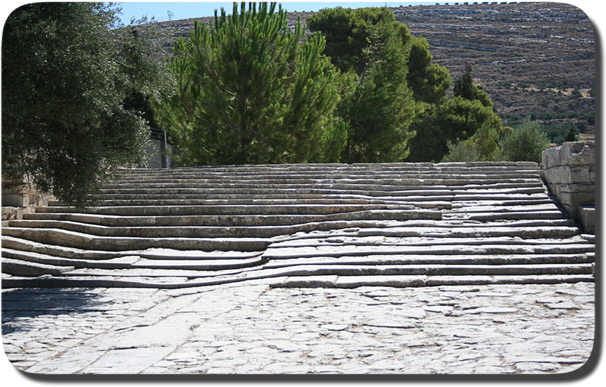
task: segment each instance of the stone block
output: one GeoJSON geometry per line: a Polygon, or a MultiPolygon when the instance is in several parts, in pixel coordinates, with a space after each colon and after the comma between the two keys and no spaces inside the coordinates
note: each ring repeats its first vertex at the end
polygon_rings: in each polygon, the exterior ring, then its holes
{"type": "Polygon", "coordinates": [[[545,171],[544,175],[546,180],[547,180],[552,184],[560,184],[583,183],[592,183],[592,179],[590,177],[590,168],[583,166],[555,166],[545,171]]]}
{"type": "Polygon", "coordinates": [[[583,165],[590,166],[594,165],[594,142],[564,142],[561,146],[549,148],[543,152],[542,159],[542,169],[548,169],[556,166],[577,165],[583,165]]]}
{"type": "Polygon", "coordinates": [[[26,207],[30,204],[28,195],[23,193],[15,193],[11,194],[2,194],[2,206],[13,207],[26,207]]]}
{"type": "Polygon", "coordinates": [[[563,146],[565,151],[563,160],[566,164],[573,165],[594,165],[594,142],[571,142],[569,143],[564,143],[563,146]]]}
{"type": "Polygon", "coordinates": [[[579,215],[581,224],[582,224],[585,233],[595,234],[595,226],[596,220],[595,207],[585,206],[580,207],[579,215]]]}

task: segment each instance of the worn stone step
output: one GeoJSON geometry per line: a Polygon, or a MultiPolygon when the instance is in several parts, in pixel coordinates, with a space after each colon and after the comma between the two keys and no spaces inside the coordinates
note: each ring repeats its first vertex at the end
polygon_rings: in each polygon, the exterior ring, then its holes
{"type": "Polygon", "coordinates": [[[57,266],[70,266],[70,270],[77,269],[88,269],[93,270],[98,269],[109,270],[131,270],[135,272],[140,269],[159,270],[187,270],[190,274],[194,271],[214,271],[239,269],[258,266],[266,262],[259,253],[255,256],[246,258],[235,258],[206,260],[193,260],[190,255],[187,259],[181,259],[177,256],[173,256],[168,259],[159,260],[156,256],[154,259],[149,259],[131,255],[102,261],[96,260],[87,260],[56,257],[49,255],[31,252],[26,252],[10,249],[3,249],[2,253],[2,257],[37,264],[57,266]]]}
{"type": "Polygon", "coordinates": [[[169,260],[173,259],[184,260],[194,260],[198,261],[205,260],[209,261],[214,260],[245,259],[259,257],[264,252],[264,248],[260,251],[210,250],[203,250],[189,249],[189,250],[165,248],[150,248],[139,250],[125,250],[111,251],[87,249],[81,249],[70,247],[57,245],[47,244],[19,238],[3,235],[2,238],[2,249],[13,249],[17,251],[37,253],[58,258],[65,258],[77,260],[96,261],[109,261],[136,257],[140,257],[148,259],[169,260]]]}
{"type": "Polygon", "coordinates": [[[24,251],[3,247],[2,252],[2,257],[11,259],[40,264],[71,267],[70,271],[76,268],[114,269],[127,269],[132,267],[132,264],[139,260],[138,256],[127,255],[115,258],[101,260],[81,259],[68,258],[29,251],[24,251]]]}
{"type": "Polygon", "coordinates": [[[382,179],[399,178],[407,176],[428,176],[446,178],[453,176],[499,176],[513,177],[528,176],[536,176],[540,173],[538,168],[528,169],[520,168],[506,169],[484,168],[468,168],[464,169],[442,168],[407,168],[391,169],[355,168],[337,167],[318,169],[306,169],[292,170],[273,167],[269,169],[257,168],[250,168],[246,170],[213,169],[205,170],[199,169],[195,170],[181,168],[164,171],[137,171],[137,173],[126,173],[121,171],[117,175],[118,180],[129,181],[142,181],[164,179],[190,179],[216,181],[230,179],[234,180],[241,179],[259,180],[283,178],[288,179],[314,179],[318,178],[347,179],[367,179],[378,177],[382,179]]]}
{"type": "MultiPolygon", "coordinates": [[[[52,220],[16,220],[9,223],[11,227],[26,230],[39,230],[58,229],[96,236],[102,236],[128,238],[162,238],[169,237],[192,238],[228,238],[251,237],[267,238],[317,230],[330,230],[352,228],[365,228],[360,230],[360,235],[371,236],[372,228],[381,225],[381,221],[355,220],[312,222],[282,226],[149,226],[111,227],[70,221],[52,220]]],[[[378,234],[386,236],[427,237],[452,237],[513,236],[526,238],[561,237],[576,235],[579,230],[575,227],[522,227],[512,228],[508,227],[492,228],[460,227],[456,228],[418,227],[404,227],[392,222],[382,224],[386,226],[392,226],[388,229],[382,228],[378,234]]],[[[376,235],[377,229],[373,228],[376,235]]]]}
{"type": "Polygon", "coordinates": [[[359,230],[359,236],[377,236],[379,235],[387,237],[471,237],[475,236],[480,237],[493,237],[504,236],[517,237],[526,239],[537,238],[544,238],[569,237],[579,234],[579,229],[574,226],[555,226],[549,225],[549,221],[554,222],[550,220],[545,220],[544,226],[522,226],[522,221],[518,221],[516,225],[512,225],[508,223],[503,223],[497,226],[492,225],[469,225],[457,227],[450,227],[446,226],[438,227],[403,227],[397,226],[377,229],[367,228],[359,230]]]}
{"type": "MultiPolygon", "coordinates": [[[[295,204],[291,205],[277,205],[273,206],[253,205],[186,205],[164,206],[117,206],[89,207],[76,209],[72,207],[38,207],[36,212],[40,213],[55,212],[73,212],[94,214],[145,216],[164,215],[181,215],[185,216],[198,215],[254,215],[299,214],[330,214],[368,210],[391,209],[395,210],[410,209],[413,213],[414,207],[397,204],[369,204],[331,205],[314,205],[295,204]]],[[[422,210],[429,218],[436,218],[435,211],[422,210]]]]}
{"type": "Polygon", "coordinates": [[[494,191],[498,189],[513,190],[520,192],[541,192],[545,189],[537,179],[505,179],[501,180],[483,179],[474,180],[472,185],[469,179],[401,179],[390,184],[383,182],[366,183],[360,182],[343,183],[336,181],[324,183],[312,182],[297,184],[277,184],[257,182],[249,183],[209,183],[189,182],[158,183],[152,182],[144,184],[140,183],[135,185],[127,183],[119,184],[105,184],[101,190],[102,193],[132,192],[133,186],[136,186],[139,191],[148,190],[164,191],[190,189],[228,190],[233,192],[250,193],[260,193],[270,191],[283,192],[314,189],[310,192],[324,192],[328,193],[337,192],[383,191],[388,192],[424,189],[428,190],[439,187],[445,187],[455,190],[479,190],[490,189],[494,191]]]}
{"type": "Polygon", "coordinates": [[[257,179],[253,178],[233,179],[219,179],[215,181],[207,179],[167,179],[131,180],[114,180],[103,184],[103,189],[118,189],[136,186],[143,188],[232,188],[245,189],[266,187],[275,189],[304,188],[311,185],[317,188],[337,188],[346,189],[351,188],[355,185],[368,189],[382,189],[389,190],[425,187],[429,189],[434,186],[467,187],[481,188],[487,185],[491,185],[499,188],[530,187],[541,185],[538,176],[521,176],[517,174],[509,176],[491,176],[475,175],[455,176],[451,175],[443,176],[435,176],[424,174],[417,177],[405,175],[394,178],[381,178],[374,176],[368,179],[357,178],[359,179],[313,178],[304,179],[288,178],[257,179]]]}
{"type": "Polygon", "coordinates": [[[558,210],[558,207],[553,203],[525,205],[501,205],[493,203],[492,205],[486,205],[475,202],[467,202],[466,206],[461,203],[455,203],[451,209],[443,212],[446,214],[459,213],[463,212],[468,213],[502,212],[511,212],[532,211],[536,212],[541,211],[549,211],[558,210]]]}
{"type": "Polygon", "coordinates": [[[344,195],[348,194],[367,195],[371,197],[405,197],[414,196],[417,201],[418,197],[429,196],[437,197],[442,200],[449,200],[445,198],[464,200],[487,199],[502,199],[513,198],[509,195],[516,195],[546,194],[546,189],[542,186],[495,189],[489,185],[482,189],[478,188],[460,189],[444,186],[437,186],[429,191],[425,186],[420,189],[393,190],[367,189],[358,186],[347,189],[329,188],[315,188],[309,185],[304,188],[272,189],[265,187],[241,189],[210,188],[206,189],[181,187],[177,188],[162,188],[150,189],[138,188],[102,189],[103,194],[128,194],[132,195],[147,194],[165,194],[170,195],[199,194],[204,198],[236,197],[243,198],[257,198],[277,196],[282,197],[297,197],[301,195],[344,195]]]}
{"type": "MultiPolygon", "coordinates": [[[[294,205],[292,204],[302,205],[359,204],[390,204],[389,201],[367,197],[344,197],[344,195],[334,195],[334,197],[325,197],[317,195],[309,195],[310,197],[291,197],[282,194],[283,198],[269,198],[263,195],[258,197],[228,196],[214,195],[211,199],[204,194],[182,194],[177,196],[170,194],[163,193],[161,194],[145,194],[123,195],[114,194],[100,195],[93,198],[96,206],[143,205],[294,205]]],[[[49,201],[48,206],[67,206],[62,201],[49,201]]]]}
{"type": "Polygon", "coordinates": [[[84,249],[103,250],[107,251],[138,250],[152,248],[171,248],[185,250],[204,250],[208,251],[221,250],[256,251],[263,250],[273,241],[269,238],[258,238],[250,237],[236,238],[232,237],[220,238],[180,238],[176,237],[170,238],[117,237],[103,236],[94,236],[89,234],[53,228],[37,229],[10,227],[3,229],[3,234],[42,243],[59,245],[84,249]]]}
{"type": "Polygon", "coordinates": [[[17,237],[21,233],[11,231],[11,229],[3,229],[2,242],[2,249],[8,248],[26,252],[33,252],[58,257],[91,260],[105,260],[112,259],[124,256],[136,254],[136,251],[116,251],[96,250],[89,248],[82,249],[53,244],[54,240],[49,243],[43,243],[17,237]],[[14,236],[8,236],[11,232],[14,236]]]}
{"type": "Polygon", "coordinates": [[[486,171],[494,172],[511,170],[518,171],[538,171],[538,164],[533,162],[468,162],[464,163],[440,163],[436,164],[426,163],[359,163],[349,164],[327,163],[303,164],[268,164],[246,165],[214,166],[189,167],[174,169],[148,169],[144,168],[122,169],[117,172],[123,176],[153,176],[170,175],[177,173],[222,174],[220,175],[239,174],[249,175],[252,171],[258,174],[269,173],[273,174],[284,173],[290,174],[299,171],[325,173],[335,173],[344,172],[352,175],[358,172],[394,172],[427,171],[435,170],[448,172],[467,171],[480,173],[486,171]]]}
{"type": "Polygon", "coordinates": [[[53,287],[58,288],[101,287],[145,288],[176,289],[225,284],[243,281],[261,281],[273,288],[288,287],[296,287],[300,288],[313,287],[351,288],[367,286],[396,287],[407,287],[461,285],[518,284],[544,284],[594,282],[593,276],[586,274],[575,275],[512,275],[492,276],[486,275],[464,276],[385,275],[381,276],[344,276],[340,277],[335,275],[319,276],[283,276],[264,278],[211,278],[191,280],[185,280],[181,278],[135,277],[131,278],[77,277],[45,277],[33,278],[10,276],[3,275],[2,280],[3,288],[24,288],[53,287]]]}
{"type": "Polygon", "coordinates": [[[310,234],[308,238],[303,238],[295,237],[276,241],[270,245],[270,248],[283,248],[298,247],[315,248],[320,247],[324,248],[329,246],[336,248],[348,246],[386,246],[390,247],[401,246],[436,246],[440,245],[454,247],[458,246],[495,245],[499,244],[508,245],[584,245],[594,247],[594,244],[588,241],[579,235],[575,235],[567,238],[546,238],[524,239],[517,237],[507,236],[498,236],[492,237],[488,236],[454,237],[448,235],[429,237],[398,237],[376,236],[367,237],[359,236],[359,233],[353,232],[347,235],[320,235],[317,233],[310,234]]]}
{"type": "Polygon", "coordinates": [[[46,264],[24,261],[20,259],[14,259],[2,256],[2,273],[19,276],[30,277],[37,277],[43,275],[60,275],[65,272],[73,270],[74,266],[58,266],[46,264]]]}
{"type": "Polygon", "coordinates": [[[441,219],[441,212],[435,210],[431,211],[403,210],[370,210],[321,215],[306,214],[284,215],[201,215],[179,216],[123,216],[96,214],[66,213],[39,213],[27,214],[22,221],[12,221],[11,225],[18,227],[41,227],[30,221],[44,221],[48,227],[55,227],[53,221],[67,221],[97,225],[115,227],[162,226],[269,226],[295,225],[314,222],[346,220],[395,220],[418,219],[441,219]]]}
{"type": "MultiPolygon", "coordinates": [[[[334,275],[339,276],[357,276],[402,275],[518,275],[591,274],[591,264],[577,264],[573,265],[563,264],[506,265],[438,265],[385,265],[375,266],[345,265],[299,266],[281,269],[248,271],[247,274],[256,275],[268,278],[287,275],[292,276],[301,276],[305,275],[316,276],[334,275]]],[[[66,276],[82,276],[145,277],[157,277],[160,272],[162,277],[186,277],[190,279],[213,277],[213,279],[224,278],[243,273],[218,274],[214,275],[186,267],[175,266],[171,269],[160,267],[150,270],[144,267],[134,268],[130,270],[83,269],[71,270],[57,273],[66,276]]]]}
{"type": "Polygon", "coordinates": [[[455,246],[443,245],[417,246],[392,246],[388,245],[376,246],[343,246],[281,247],[269,247],[263,257],[269,260],[280,259],[325,257],[386,255],[398,255],[402,256],[411,255],[465,255],[469,256],[480,255],[543,254],[577,254],[594,252],[594,246],[589,244],[579,244],[569,245],[559,244],[547,245],[499,244],[486,244],[482,245],[459,245],[455,246]]]}
{"type": "Polygon", "coordinates": [[[534,219],[560,219],[564,215],[558,210],[547,211],[543,210],[544,211],[525,211],[513,212],[515,211],[501,212],[497,211],[493,212],[475,212],[471,213],[461,212],[452,212],[443,214],[443,219],[462,219],[482,221],[509,220],[534,219]]]}
{"type": "Polygon", "coordinates": [[[273,288],[287,287],[292,288],[315,288],[319,287],[336,288],[353,288],[369,286],[392,287],[412,287],[458,285],[483,285],[506,284],[548,284],[565,283],[592,282],[594,278],[590,275],[537,275],[515,276],[422,276],[403,275],[399,276],[324,276],[310,277],[306,276],[298,277],[288,277],[282,282],[276,282],[269,285],[273,288]]]}
{"type": "Polygon", "coordinates": [[[402,255],[383,255],[379,254],[358,256],[342,256],[332,257],[328,256],[297,258],[285,258],[268,260],[264,265],[265,268],[289,267],[303,265],[356,265],[360,266],[373,265],[403,265],[407,264],[420,265],[428,264],[433,265],[437,264],[456,265],[472,264],[483,265],[523,265],[546,264],[575,264],[579,263],[590,264],[595,261],[594,253],[573,253],[571,254],[502,254],[497,256],[493,255],[416,255],[412,254],[402,255]]]}

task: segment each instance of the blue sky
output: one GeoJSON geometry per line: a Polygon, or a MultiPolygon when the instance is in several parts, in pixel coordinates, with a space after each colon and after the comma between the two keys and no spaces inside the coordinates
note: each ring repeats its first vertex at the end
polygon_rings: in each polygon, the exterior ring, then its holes
{"type": "MultiPolygon", "coordinates": [[[[229,14],[231,11],[233,2],[207,2],[117,2],[122,9],[121,19],[124,24],[128,24],[133,17],[136,20],[146,16],[149,18],[155,17],[156,21],[165,21],[170,19],[177,20],[198,17],[213,16],[215,9],[225,8],[229,14]]],[[[306,2],[286,1],[281,1],[283,9],[291,12],[296,11],[317,11],[323,8],[330,8],[338,6],[350,8],[355,8],[373,6],[388,6],[395,7],[400,5],[417,4],[435,4],[437,1],[429,2],[384,1],[310,1],[306,2]]]]}

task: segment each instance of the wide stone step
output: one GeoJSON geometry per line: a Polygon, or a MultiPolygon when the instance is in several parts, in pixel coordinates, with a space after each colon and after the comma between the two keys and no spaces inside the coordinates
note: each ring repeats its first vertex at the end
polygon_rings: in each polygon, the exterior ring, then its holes
{"type": "Polygon", "coordinates": [[[118,173],[117,180],[124,181],[173,180],[186,179],[207,180],[212,181],[245,179],[252,180],[287,179],[371,179],[375,178],[386,179],[394,179],[408,176],[417,177],[431,176],[437,178],[449,178],[453,176],[463,176],[473,178],[480,176],[485,177],[517,177],[536,176],[540,173],[538,168],[527,169],[523,168],[498,169],[492,168],[468,168],[464,169],[442,168],[405,168],[386,170],[367,168],[343,168],[301,169],[297,170],[276,168],[275,166],[269,169],[257,168],[245,170],[211,169],[206,170],[200,169],[195,170],[182,168],[163,171],[158,170],[142,171],[135,173],[126,173],[122,171],[118,173]]]}
{"type": "Polygon", "coordinates": [[[10,226],[15,227],[33,229],[59,229],[97,236],[105,236],[131,238],[155,238],[159,237],[208,238],[272,237],[316,230],[327,230],[365,226],[374,226],[374,223],[366,220],[358,221],[340,221],[310,222],[302,224],[265,226],[144,226],[112,227],[95,225],[70,221],[50,220],[23,220],[21,221],[11,221],[10,226]]]}
{"type": "Polygon", "coordinates": [[[10,276],[3,275],[2,280],[3,288],[23,288],[54,287],[58,288],[81,287],[108,287],[174,289],[227,284],[245,281],[261,281],[273,288],[287,287],[310,288],[322,287],[335,288],[354,288],[368,286],[395,287],[408,287],[462,285],[519,284],[547,284],[589,282],[595,281],[592,274],[586,274],[526,275],[483,275],[455,276],[449,275],[437,276],[415,275],[339,276],[335,275],[313,276],[290,276],[286,275],[278,276],[216,277],[188,280],[182,277],[121,277],[117,278],[93,276],[85,277],[43,277],[33,278],[10,276]]]}
{"type": "Polygon", "coordinates": [[[537,275],[515,276],[453,276],[449,275],[439,276],[413,276],[409,275],[393,276],[345,276],[341,277],[329,275],[313,277],[306,276],[298,277],[288,277],[283,281],[270,284],[271,288],[316,288],[320,287],[331,288],[353,288],[373,286],[386,287],[396,287],[400,288],[409,287],[440,286],[484,285],[507,284],[551,284],[566,283],[593,282],[593,275],[537,275]]]}
{"type": "Polygon", "coordinates": [[[23,220],[19,221],[10,221],[10,225],[16,229],[35,231],[52,230],[64,230],[94,236],[100,236],[130,238],[163,238],[168,237],[191,238],[237,238],[252,237],[267,238],[317,230],[329,230],[353,228],[362,228],[360,235],[372,235],[377,233],[377,226],[390,226],[389,230],[382,227],[377,234],[387,236],[414,237],[454,237],[487,236],[515,236],[525,238],[560,237],[572,236],[578,234],[578,229],[574,227],[519,227],[515,228],[505,227],[482,228],[472,227],[460,227],[456,228],[440,227],[403,227],[395,223],[381,223],[381,221],[356,220],[313,222],[282,226],[149,226],[111,227],[70,221],[54,220],[23,220]]]}
{"type": "Polygon", "coordinates": [[[290,247],[286,248],[274,247],[268,249],[264,254],[264,258],[270,260],[279,259],[327,257],[385,255],[430,255],[490,255],[533,254],[570,254],[593,253],[594,249],[593,245],[582,244],[574,245],[566,245],[556,244],[552,245],[492,244],[487,244],[476,246],[459,245],[455,246],[434,245],[426,246],[323,246],[305,247],[290,247]]]}
{"type": "Polygon", "coordinates": [[[395,220],[418,219],[441,219],[441,212],[436,211],[401,210],[370,210],[321,215],[288,215],[202,215],[180,216],[124,216],[93,214],[69,213],[40,213],[26,214],[23,221],[11,221],[10,225],[18,227],[56,227],[54,221],[67,221],[114,227],[163,226],[277,226],[345,220],[395,220]]]}
{"type": "Polygon", "coordinates": [[[139,168],[118,170],[121,176],[156,176],[189,173],[230,175],[237,174],[249,175],[253,172],[260,175],[267,173],[274,175],[282,173],[290,174],[298,172],[335,173],[341,173],[354,174],[358,172],[365,173],[397,172],[402,173],[414,171],[445,171],[450,173],[461,172],[481,173],[485,172],[514,171],[538,171],[538,164],[533,162],[467,162],[463,163],[441,163],[437,164],[427,163],[364,163],[348,164],[328,163],[306,164],[269,164],[247,165],[213,166],[191,167],[172,169],[153,169],[139,168]]]}
{"type": "Polygon", "coordinates": [[[302,188],[274,189],[263,187],[242,189],[234,188],[212,188],[204,189],[192,187],[162,188],[134,188],[104,189],[100,191],[105,194],[124,194],[128,195],[151,194],[179,195],[186,194],[199,194],[201,198],[236,197],[242,198],[279,197],[297,197],[301,195],[350,195],[354,194],[375,197],[389,196],[393,197],[422,196],[449,196],[454,198],[461,196],[461,200],[472,200],[476,198],[497,199],[501,198],[506,199],[508,195],[523,194],[529,195],[534,194],[546,194],[546,190],[543,186],[507,188],[497,189],[490,185],[485,186],[485,188],[475,187],[456,188],[445,186],[435,186],[432,190],[425,187],[419,187],[419,189],[402,189],[386,190],[381,187],[374,187],[377,189],[368,189],[358,186],[354,186],[347,189],[331,188],[318,188],[308,185],[302,188]]]}
{"type": "Polygon", "coordinates": [[[595,261],[594,253],[574,253],[570,254],[502,254],[497,256],[493,255],[425,255],[421,254],[393,255],[388,255],[338,256],[332,257],[328,256],[297,258],[285,258],[268,260],[264,265],[265,268],[291,267],[301,265],[356,265],[360,266],[371,265],[403,265],[407,264],[416,265],[465,265],[469,264],[484,265],[521,265],[550,264],[575,264],[579,263],[590,264],[595,261]]]}
{"type": "Polygon", "coordinates": [[[29,286],[183,288],[251,281],[277,287],[439,286],[455,284],[593,282],[595,251],[594,242],[583,237],[572,220],[566,218],[548,196],[536,163],[525,162],[491,163],[465,163],[302,164],[200,167],[171,170],[123,169],[93,197],[95,206],[77,209],[55,201],[20,220],[7,222],[2,238],[2,259],[8,263],[2,273],[4,288],[29,286]]]}
{"type": "Polygon", "coordinates": [[[551,211],[540,211],[500,212],[468,213],[460,212],[446,213],[443,215],[444,219],[462,219],[482,221],[508,220],[533,219],[559,219],[562,217],[562,213],[558,210],[551,211]]]}
{"type": "Polygon", "coordinates": [[[399,187],[403,190],[407,187],[415,188],[421,186],[429,188],[436,185],[459,186],[475,186],[494,185],[501,188],[509,188],[517,186],[537,186],[537,175],[521,175],[516,173],[506,176],[502,175],[496,176],[474,175],[450,175],[438,176],[427,174],[421,174],[416,177],[408,175],[404,175],[393,178],[382,178],[375,176],[368,178],[323,178],[319,177],[313,178],[299,178],[291,177],[264,179],[251,178],[233,179],[211,179],[179,178],[173,179],[167,178],[161,179],[117,180],[104,184],[104,188],[124,188],[135,185],[145,188],[169,188],[174,187],[215,188],[231,188],[235,187],[248,188],[268,187],[273,188],[300,188],[310,185],[321,188],[326,187],[345,188],[357,185],[364,187],[394,189],[390,187],[399,187]]]}
{"type": "Polygon", "coordinates": [[[2,245],[3,249],[12,249],[24,252],[31,252],[58,258],[65,258],[77,260],[98,261],[113,261],[117,259],[129,259],[129,263],[132,257],[140,257],[148,259],[167,260],[175,259],[180,260],[194,260],[199,261],[203,260],[210,261],[214,260],[243,259],[254,258],[260,256],[264,252],[265,247],[259,251],[213,250],[198,250],[194,249],[182,250],[167,248],[150,248],[139,250],[121,250],[113,251],[86,249],[82,249],[58,245],[42,243],[10,236],[2,235],[2,245]]]}
{"type": "MultiPolygon", "coordinates": [[[[495,189],[540,188],[545,189],[536,179],[504,179],[500,180],[488,179],[479,179],[471,181],[467,179],[401,179],[390,184],[383,182],[379,183],[375,182],[352,182],[348,183],[334,182],[321,183],[312,181],[298,184],[253,182],[255,183],[216,183],[184,182],[159,183],[153,182],[136,184],[139,191],[154,189],[169,192],[174,189],[195,188],[199,189],[226,190],[245,193],[253,192],[282,191],[305,190],[311,187],[317,192],[331,192],[344,191],[348,192],[371,191],[384,191],[389,192],[416,189],[422,189],[429,190],[435,187],[446,187],[459,190],[486,189],[495,189]]],[[[105,184],[100,192],[130,192],[134,184],[124,183],[122,184],[105,184]]]]}
{"type": "MultiPolygon", "coordinates": [[[[200,215],[261,215],[294,214],[330,214],[352,212],[367,210],[391,209],[396,210],[410,209],[412,214],[415,207],[398,204],[364,204],[336,205],[314,205],[295,204],[291,205],[276,205],[272,206],[254,205],[186,205],[164,206],[112,206],[79,208],[58,206],[54,207],[39,207],[36,211],[40,213],[59,212],[63,213],[72,212],[95,214],[145,216],[170,215],[181,215],[185,216],[200,215]]],[[[437,218],[436,211],[423,210],[416,212],[423,213],[430,218],[437,218]]]]}
{"type": "Polygon", "coordinates": [[[19,276],[30,277],[36,277],[46,275],[52,275],[56,276],[61,275],[65,272],[73,270],[75,267],[63,266],[58,266],[25,261],[18,259],[14,259],[3,256],[2,259],[2,273],[19,276]]]}
{"type": "Polygon", "coordinates": [[[263,250],[273,241],[269,238],[256,238],[252,237],[242,238],[233,237],[219,238],[181,238],[177,237],[167,238],[155,237],[151,238],[135,237],[120,237],[98,236],[66,230],[49,228],[38,229],[10,227],[4,229],[2,234],[41,243],[60,245],[74,248],[111,251],[138,250],[153,248],[171,248],[185,250],[203,250],[207,251],[220,250],[255,251],[263,250]]]}
{"type": "MultiPolygon", "coordinates": [[[[294,197],[288,195],[284,195],[280,198],[269,198],[263,195],[257,197],[229,196],[214,195],[211,199],[204,194],[182,194],[177,197],[171,194],[162,193],[160,194],[135,194],[123,195],[115,194],[97,195],[92,198],[97,206],[148,205],[264,205],[268,206],[273,205],[331,205],[338,204],[342,205],[357,204],[391,204],[387,201],[366,196],[350,197],[344,197],[344,195],[334,195],[334,197],[328,197],[317,195],[294,197]]],[[[65,206],[67,205],[59,201],[49,201],[48,206],[65,206]]]]}
{"type": "MultiPolygon", "coordinates": [[[[99,269],[107,270],[106,274],[112,271],[119,270],[125,271],[130,270],[138,277],[137,270],[143,269],[166,270],[187,270],[191,275],[193,271],[214,271],[239,269],[262,265],[265,262],[260,253],[255,256],[247,258],[233,258],[208,260],[178,259],[178,256],[174,256],[169,259],[160,260],[143,258],[140,256],[126,256],[103,261],[93,260],[72,259],[31,252],[26,252],[10,249],[3,249],[2,253],[2,257],[15,261],[19,261],[24,264],[41,265],[45,265],[48,267],[62,266],[69,267],[69,270],[80,269],[94,270],[99,269]]],[[[41,274],[57,274],[51,272],[41,274]]],[[[7,272],[9,275],[14,273],[7,272]]]]}

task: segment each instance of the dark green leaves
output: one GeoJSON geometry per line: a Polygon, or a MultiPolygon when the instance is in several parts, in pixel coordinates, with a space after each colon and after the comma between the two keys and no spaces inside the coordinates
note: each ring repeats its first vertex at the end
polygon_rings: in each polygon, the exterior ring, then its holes
{"type": "Polygon", "coordinates": [[[147,40],[131,28],[109,29],[117,25],[116,10],[104,5],[93,3],[35,3],[20,7],[8,17],[4,30],[2,48],[2,117],[3,177],[19,179],[24,175],[30,175],[39,188],[68,202],[83,204],[87,196],[114,167],[143,161],[145,145],[148,139],[148,127],[138,111],[126,108],[124,102],[133,93],[152,93],[161,78],[159,66],[150,61],[151,55],[147,40]]]}
{"type": "Polygon", "coordinates": [[[235,4],[231,15],[226,15],[224,10],[216,14],[213,25],[196,24],[188,39],[181,40],[177,45],[171,67],[177,78],[177,91],[168,102],[158,107],[163,123],[179,141],[183,163],[191,165],[298,162],[321,161],[326,159],[327,145],[332,132],[332,112],[339,99],[334,81],[336,73],[327,58],[323,57],[324,39],[316,34],[305,40],[303,27],[298,22],[292,31],[289,27],[285,12],[280,9],[275,13],[276,4],[261,3],[257,6],[254,2],[248,6],[235,4]]]}

